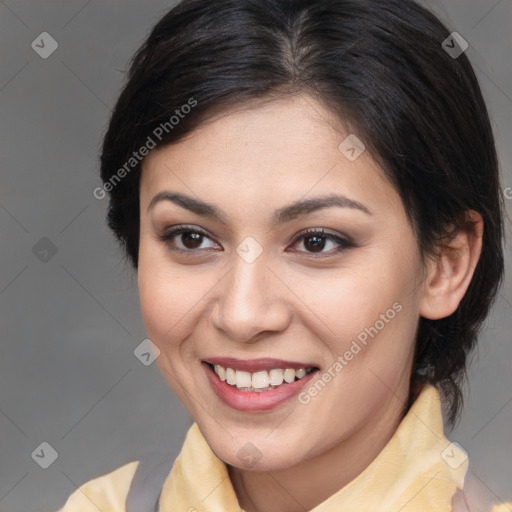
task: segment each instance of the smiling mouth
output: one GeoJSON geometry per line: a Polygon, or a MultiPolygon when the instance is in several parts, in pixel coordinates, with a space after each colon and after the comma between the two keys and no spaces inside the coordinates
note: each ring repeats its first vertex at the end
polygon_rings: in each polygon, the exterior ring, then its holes
{"type": "Polygon", "coordinates": [[[238,370],[217,364],[214,364],[204,361],[212,370],[222,382],[224,382],[231,387],[240,391],[260,393],[270,391],[294,382],[303,378],[313,372],[319,370],[319,367],[289,368],[275,368],[268,370],[264,370],[253,372],[238,370]]]}

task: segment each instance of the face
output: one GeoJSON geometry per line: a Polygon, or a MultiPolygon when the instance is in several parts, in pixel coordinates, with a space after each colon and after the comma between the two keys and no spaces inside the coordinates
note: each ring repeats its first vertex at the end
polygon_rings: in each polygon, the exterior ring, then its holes
{"type": "Polygon", "coordinates": [[[244,467],[248,450],[254,469],[266,470],[284,468],[322,454],[339,445],[370,436],[395,420],[407,397],[421,293],[422,266],[417,244],[400,198],[366,150],[359,157],[344,140],[349,135],[322,105],[307,96],[297,96],[224,113],[175,145],[153,150],[144,161],[140,187],[140,236],[138,280],[142,312],[149,338],[161,350],[157,362],[164,376],[196,422],[216,455],[230,465],[244,467]],[[213,372],[208,362],[215,362],[227,369],[228,381],[213,372]]]}

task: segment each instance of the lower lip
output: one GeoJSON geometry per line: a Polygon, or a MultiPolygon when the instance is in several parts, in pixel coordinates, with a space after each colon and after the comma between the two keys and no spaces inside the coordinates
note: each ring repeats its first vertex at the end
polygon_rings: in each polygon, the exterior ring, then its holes
{"type": "Polygon", "coordinates": [[[203,362],[208,379],[212,388],[219,398],[227,405],[237,410],[247,412],[252,412],[267,411],[277,407],[299,393],[308,382],[315,377],[319,370],[313,371],[302,378],[291,383],[283,384],[273,390],[261,392],[245,392],[232,387],[225,381],[221,381],[219,377],[207,363],[203,362]]]}

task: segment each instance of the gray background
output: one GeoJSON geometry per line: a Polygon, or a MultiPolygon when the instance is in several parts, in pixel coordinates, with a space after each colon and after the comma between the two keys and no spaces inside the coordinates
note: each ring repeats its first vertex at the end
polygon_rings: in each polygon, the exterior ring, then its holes
{"type": "MultiPolygon", "coordinates": [[[[132,351],[146,336],[140,313],[135,275],[123,264],[122,255],[105,225],[106,200],[96,200],[91,193],[100,183],[97,172],[100,141],[124,77],[128,60],[156,21],[175,3],[167,1],[99,0],[34,1],[0,0],[0,166],[1,172],[0,205],[1,242],[0,247],[0,509],[14,512],[51,511],[61,507],[69,494],[86,481],[114,469],[152,449],[181,446],[191,420],[154,365],[146,367],[136,359],[132,351]],[[60,46],[48,59],[42,59],[31,47],[31,43],[42,32],[47,30],[60,46]],[[47,469],[40,468],[30,455],[44,440],[56,449],[59,458],[47,469]],[[43,262],[32,249],[38,243],[50,251],[43,262]],[[39,240],[46,236],[57,249],[53,256],[47,240],[39,240]]],[[[470,370],[470,391],[461,424],[448,436],[467,450],[478,476],[501,500],[512,500],[512,464],[511,301],[510,274],[482,336],[479,353],[470,370]]],[[[476,69],[493,121],[503,173],[503,187],[512,187],[510,142],[512,130],[511,45],[512,0],[484,0],[426,2],[469,42],[468,54],[476,69]]],[[[507,269],[510,265],[510,243],[507,247],[507,269]]],[[[512,201],[505,201],[509,215],[512,201]]]]}

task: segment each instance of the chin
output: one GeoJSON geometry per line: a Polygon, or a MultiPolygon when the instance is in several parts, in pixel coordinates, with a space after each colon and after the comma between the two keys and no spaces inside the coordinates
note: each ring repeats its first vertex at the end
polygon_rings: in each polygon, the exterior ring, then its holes
{"type": "Polygon", "coordinates": [[[233,466],[246,471],[260,471],[264,472],[271,471],[277,471],[285,469],[300,463],[302,459],[295,459],[292,453],[281,452],[278,458],[273,458],[269,459],[263,456],[256,460],[250,460],[245,461],[240,458],[237,453],[230,452],[225,458],[219,457],[225,463],[228,465],[233,466]]]}
{"type": "Polygon", "coordinates": [[[264,437],[268,434],[262,435],[260,439],[256,436],[248,436],[246,441],[234,435],[236,441],[227,440],[227,443],[219,442],[218,435],[214,434],[212,436],[217,442],[210,442],[210,436],[204,436],[215,455],[226,464],[232,466],[245,470],[251,471],[274,471],[284,469],[295,465],[304,460],[305,453],[303,445],[295,447],[288,445],[284,451],[282,440],[277,439],[271,440],[264,437]]]}

